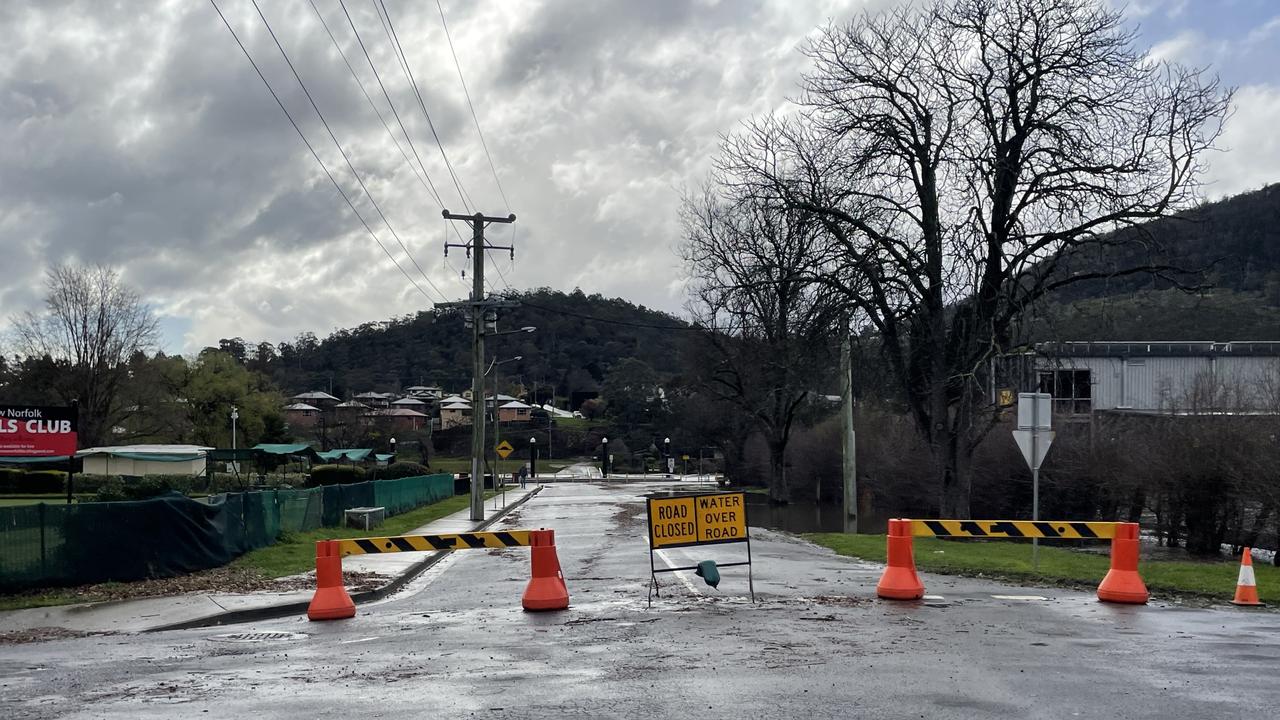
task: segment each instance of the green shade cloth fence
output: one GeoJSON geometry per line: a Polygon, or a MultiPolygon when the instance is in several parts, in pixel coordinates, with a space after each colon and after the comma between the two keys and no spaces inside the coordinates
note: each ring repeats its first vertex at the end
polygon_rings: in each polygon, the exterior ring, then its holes
{"type": "Polygon", "coordinates": [[[9,591],[35,587],[168,577],[224,565],[242,553],[272,544],[281,534],[341,525],[345,508],[374,505],[385,507],[389,516],[452,496],[453,481],[451,475],[435,475],[297,490],[272,490],[216,495],[201,501],[175,494],[137,502],[46,504],[0,507],[0,590],[9,591]]]}

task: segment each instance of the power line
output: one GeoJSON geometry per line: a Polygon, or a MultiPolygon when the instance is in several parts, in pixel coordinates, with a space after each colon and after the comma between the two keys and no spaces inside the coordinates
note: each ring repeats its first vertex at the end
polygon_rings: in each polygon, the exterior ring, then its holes
{"type": "Polygon", "coordinates": [[[394,24],[386,7],[384,0],[371,0],[375,5],[375,10],[381,6],[380,20],[385,15],[384,31],[388,32],[389,39],[412,88],[419,105],[426,119],[432,135],[465,209],[469,212],[473,204],[463,187],[449,159],[429,114],[417,85],[395,29],[394,24]]]}
{"type": "Polygon", "coordinates": [[[435,303],[432,299],[404,268],[400,264],[385,246],[359,212],[347,194],[336,180],[285,106],[228,21],[215,0],[210,1],[232,36],[298,135],[351,210],[366,230],[397,268],[428,302],[435,303]]]}
{"type": "MultiPolygon", "coordinates": [[[[330,39],[368,103],[378,117],[384,128],[417,179],[433,198],[439,203],[438,193],[432,184],[428,184],[429,175],[424,177],[424,173],[415,166],[367,91],[364,84],[359,77],[317,6],[314,0],[308,0],[330,39]]],[[[375,77],[378,75],[374,69],[375,77]]]]}
{"type": "Polygon", "coordinates": [[[430,280],[392,226],[374,197],[324,117],[313,97],[306,86],[258,4],[257,0],[250,0],[296,80],[349,168],[387,228],[424,280],[447,302],[448,297],[430,280]]]}
{"type": "Polygon", "coordinates": [[[510,212],[510,205],[500,180],[493,160],[482,132],[474,106],[470,97],[455,49],[440,0],[436,0],[437,6],[446,38],[471,115],[496,184],[507,211],[510,212]]]}
{"type": "MultiPolygon", "coordinates": [[[[376,80],[401,130],[429,186],[429,193],[441,210],[445,209],[439,192],[435,187],[410,135],[407,130],[371,56],[365,43],[349,12],[344,0],[339,0],[339,4],[349,25],[376,80]]],[[[462,238],[456,226],[451,225],[456,236],[461,242],[462,238]]],[[[378,7],[374,5],[375,13],[378,7]]],[[[384,31],[387,27],[383,23],[384,31]]]]}

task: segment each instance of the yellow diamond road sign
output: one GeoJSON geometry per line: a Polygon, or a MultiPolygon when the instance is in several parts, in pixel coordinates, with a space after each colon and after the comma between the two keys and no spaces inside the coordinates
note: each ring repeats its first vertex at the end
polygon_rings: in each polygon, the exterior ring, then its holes
{"type": "Polygon", "coordinates": [[[514,447],[508,442],[504,440],[494,448],[502,459],[506,459],[514,450],[514,447]]]}

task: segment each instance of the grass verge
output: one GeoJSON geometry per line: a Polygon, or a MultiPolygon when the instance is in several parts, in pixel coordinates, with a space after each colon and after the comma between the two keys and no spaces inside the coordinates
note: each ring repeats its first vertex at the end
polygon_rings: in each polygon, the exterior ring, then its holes
{"type": "MultiPolygon", "coordinates": [[[[1067,585],[1095,589],[1110,567],[1110,557],[1055,547],[1040,547],[1040,572],[1032,571],[1030,543],[997,541],[945,541],[934,538],[914,538],[914,551],[917,568],[922,571],[968,576],[983,575],[1031,585],[1067,585]]],[[[1152,594],[1174,594],[1228,601],[1234,596],[1239,565],[1238,558],[1214,561],[1164,560],[1143,560],[1138,570],[1152,594]]],[[[854,535],[838,533],[814,533],[803,537],[843,555],[881,562],[885,561],[886,543],[884,535],[854,535]]],[[[1254,562],[1260,599],[1265,603],[1280,604],[1280,568],[1254,562]]]]}
{"type": "MultiPolygon", "coordinates": [[[[323,540],[398,535],[469,507],[470,495],[457,495],[439,502],[388,518],[378,527],[368,532],[349,528],[323,528],[306,532],[285,534],[273,545],[251,551],[233,561],[232,566],[250,569],[270,578],[278,578],[305,572],[315,567],[315,541],[323,540]]],[[[494,491],[486,491],[485,498],[489,499],[494,495],[494,491]]]]}

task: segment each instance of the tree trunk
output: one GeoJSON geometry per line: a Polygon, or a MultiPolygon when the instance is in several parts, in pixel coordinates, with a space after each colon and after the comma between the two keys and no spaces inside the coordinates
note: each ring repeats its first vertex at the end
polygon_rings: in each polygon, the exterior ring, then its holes
{"type": "Polygon", "coordinates": [[[784,467],[785,443],[769,442],[770,458],[770,470],[769,493],[771,500],[777,503],[790,503],[790,494],[784,467]]]}
{"type": "Polygon", "coordinates": [[[953,433],[941,431],[935,437],[933,448],[936,476],[941,479],[940,514],[942,518],[955,519],[967,519],[971,518],[970,501],[972,478],[971,470],[972,464],[971,452],[966,452],[953,433]]]}

